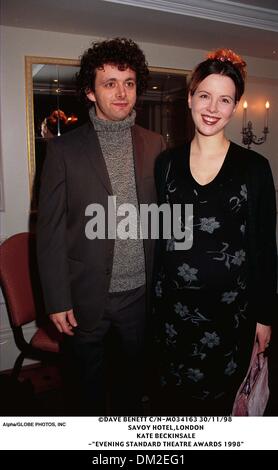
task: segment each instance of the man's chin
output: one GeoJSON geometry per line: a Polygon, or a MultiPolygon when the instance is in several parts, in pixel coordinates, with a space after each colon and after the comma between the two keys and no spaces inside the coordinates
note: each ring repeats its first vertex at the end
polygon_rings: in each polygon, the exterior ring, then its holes
{"type": "Polygon", "coordinates": [[[125,119],[130,115],[131,111],[127,113],[126,112],[124,113],[116,113],[118,114],[112,117],[111,116],[111,120],[116,121],[121,121],[125,119]]]}

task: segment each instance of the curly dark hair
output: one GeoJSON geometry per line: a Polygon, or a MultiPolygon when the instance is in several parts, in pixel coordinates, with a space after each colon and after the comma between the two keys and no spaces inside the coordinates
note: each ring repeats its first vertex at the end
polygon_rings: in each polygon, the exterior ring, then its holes
{"type": "Polygon", "coordinates": [[[82,100],[90,107],[93,103],[87,98],[86,94],[91,91],[94,91],[95,87],[96,70],[106,64],[110,64],[117,65],[120,71],[129,68],[136,72],[136,76],[137,96],[141,95],[146,89],[149,73],[148,67],[144,53],[134,41],[130,39],[117,37],[112,39],[93,43],[91,47],[85,51],[81,58],[81,63],[79,72],[76,75],[77,85],[77,89],[82,100]]]}

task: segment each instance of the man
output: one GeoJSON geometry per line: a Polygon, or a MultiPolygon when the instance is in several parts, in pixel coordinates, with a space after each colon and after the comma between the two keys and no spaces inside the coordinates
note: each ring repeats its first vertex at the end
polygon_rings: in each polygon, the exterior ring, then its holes
{"type": "Polygon", "coordinates": [[[136,125],[134,107],[137,96],[146,89],[148,70],[144,54],[132,40],[116,38],[94,44],[82,55],[80,71],[77,78],[79,90],[89,105],[90,121],[78,129],[50,141],[42,177],[38,221],[38,259],[47,312],[59,331],[65,334],[69,339],[82,390],[83,413],[94,415],[107,413],[104,368],[107,338],[114,338],[113,349],[110,342],[109,350],[116,363],[116,387],[110,395],[110,413],[135,414],[140,413],[143,362],[144,334],[147,300],[150,289],[153,257],[153,239],[123,239],[108,234],[107,219],[111,210],[111,197],[116,196],[117,206],[127,203],[132,204],[138,212],[139,204],[150,204],[156,201],[153,175],[154,159],[165,147],[161,136],[136,125]],[[93,215],[91,208],[94,203],[105,209],[105,238],[94,238],[88,227],[93,215]]]}

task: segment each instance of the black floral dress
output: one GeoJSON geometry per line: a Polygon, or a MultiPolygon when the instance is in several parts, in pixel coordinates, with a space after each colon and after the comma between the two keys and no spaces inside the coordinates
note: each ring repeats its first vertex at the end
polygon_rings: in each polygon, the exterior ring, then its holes
{"type": "MultiPolygon", "coordinates": [[[[191,227],[193,238],[192,248],[185,250],[175,250],[175,237],[162,241],[159,258],[161,262],[155,285],[155,293],[156,299],[154,313],[161,389],[175,405],[174,409],[180,414],[187,411],[186,403],[190,404],[195,403],[195,411],[210,414],[217,413],[217,402],[226,405],[220,410],[227,413],[231,410],[233,398],[246,370],[250,352],[245,352],[244,339],[246,332],[250,335],[247,289],[246,222],[247,216],[247,188],[244,174],[236,174],[236,164],[233,160],[232,152],[228,151],[221,169],[213,181],[203,186],[199,185],[192,177],[189,166],[189,146],[183,148],[170,159],[165,174],[165,201],[172,209],[174,204],[193,204],[193,221],[191,227]]],[[[181,227],[185,226],[185,219],[180,218],[181,227]]]]}

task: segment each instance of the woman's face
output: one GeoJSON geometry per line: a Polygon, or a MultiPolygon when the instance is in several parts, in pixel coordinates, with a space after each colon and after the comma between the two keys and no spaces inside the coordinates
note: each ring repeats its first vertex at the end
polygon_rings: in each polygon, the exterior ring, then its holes
{"type": "Polygon", "coordinates": [[[218,74],[211,74],[204,79],[198,86],[193,96],[189,94],[188,103],[192,113],[192,117],[197,131],[201,134],[207,136],[215,135],[221,132],[229,122],[235,111],[237,106],[235,102],[235,84],[231,78],[218,74]]]}

